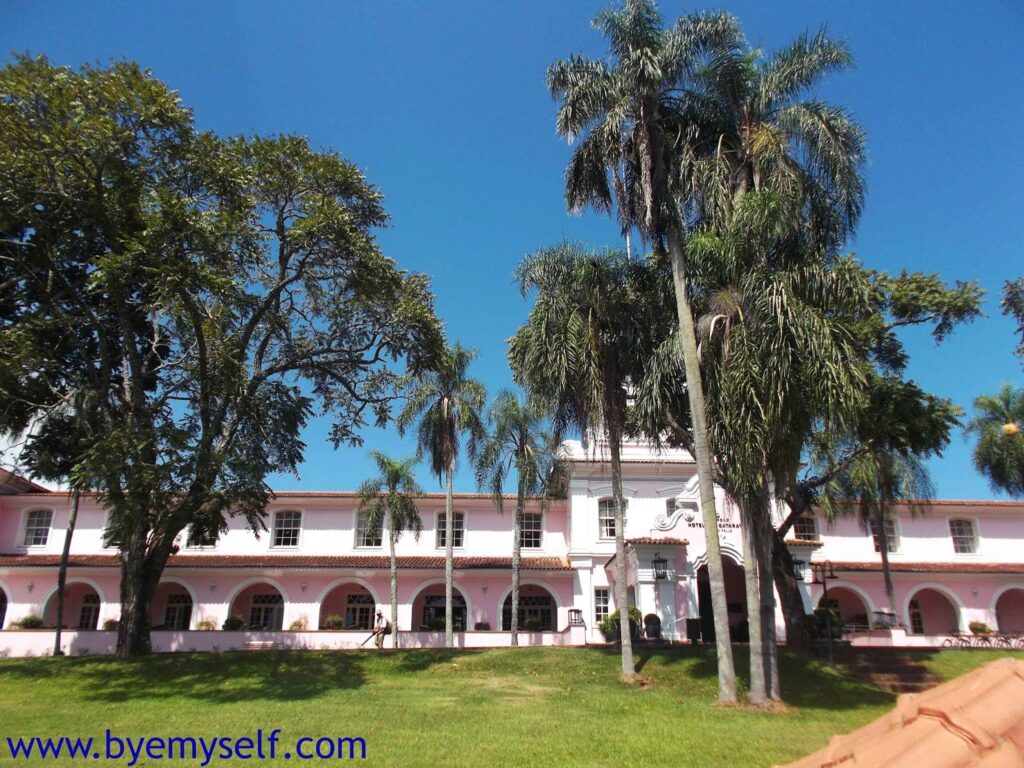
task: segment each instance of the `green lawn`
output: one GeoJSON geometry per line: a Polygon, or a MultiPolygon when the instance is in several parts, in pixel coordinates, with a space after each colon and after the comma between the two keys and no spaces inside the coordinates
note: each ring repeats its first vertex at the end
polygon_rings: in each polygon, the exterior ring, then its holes
{"type": "MultiPolygon", "coordinates": [[[[288,652],[161,655],[131,663],[100,657],[0,660],[0,765],[82,765],[85,761],[10,758],[5,736],[102,736],[106,728],[126,736],[242,736],[281,727],[283,751],[302,736],[363,736],[370,765],[438,766],[447,765],[765,766],[790,760],[823,746],[830,735],[851,730],[886,711],[894,697],[847,678],[842,672],[784,655],[783,681],[790,709],[780,714],[714,706],[716,683],[713,653],[684,648],[638,654],[639,665],[650,686],[630,689],[617,682],[618,655],[598,649],[522,649],[518,651],[288,652]]],[[[1006,654],[998,652],[948,651],[931,655],[927,665],[945,678],[1006,654]]],[[[144,756],[137,765],[186,765],[178,760],[147,760],[144,756]]],[[[271,762],[232,760],[211,765],[263,765],[271,762]]],[[[745,664],[745,653],[738,648],[738,663],[745,664]]]]}

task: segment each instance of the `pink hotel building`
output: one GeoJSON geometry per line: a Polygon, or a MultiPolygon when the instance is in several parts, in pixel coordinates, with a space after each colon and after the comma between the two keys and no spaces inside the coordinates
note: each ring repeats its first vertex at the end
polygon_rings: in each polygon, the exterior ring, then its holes
{"type": "MultiPolygon", "coordinates": [[[[389,603],[388,557],[381,538],[367,535],[352,492],[280,492],[266,510],[269,532],[257,537],[236,519],[214,547],[195,546],[185,533],[164,574],[152,607],[153,645],[159,651],[226,649],[266,640],[287,647],[324,648],[354,647],[365,641],[375,607],[389,603]],[[234,631],[220,630],[229,616],[239,616],[246,627],[234,631]]],[[[874,536],[852,518],[828,523],[819,515],[802,519],[788,544],[803,573],[804,602],[809,611],[824,597],[809,565],[830,560],[836,579],[829,579],[829,598],[849,626],[866,626],[891,613],[898,626],[890,631],[857,633],[855,643],[933,646],[975,620],[1008,633],[1024,633],[1024,503],[990,501],[934,501],[923,516],[899,512],[888,531],[897,605],[888,605],[874,536]]],[[[615,606],[612,585],[614,551],[610,472],[606,455],[570,441],[566,446],[574,466],[568,497],[546,507],[530,502],[522,541],[521,644],[572,645],[604,642],[596,626],[615,606]]],[[[624,447],[628,594],[645,616],[657,615],[663,640],[707,639],[710,628],[705,547],[695,466],[684,452],[655,453],[642,444],[624,447]]],[[[69,508],[67,493],[51,492],[13,475],[0,481],[0,655],[42,655],[52,651],[57,570],[69,508]],[[39,615],[50,630],[12,631],[17,622],[28,615],[39,615]]],[[[502,646],[509,643],[513,499],[501,514],[486,494],[458,494],[455,499],[455,617],[460,647],[502,646]]],[[[64,649],[70,653],[111,653],[116,633],[103,628],[119,616],[117,552],[103,547],[104,509],[84,499],[73,541],[66,594],[64,649]]],[[[399,540],[399,628],[401,647],[443,646],[444,586],[444,496],[430,493],[419,503],[424,529],[418,541],[408,533],[399,540]]],[[[736,639],[744,639],[746,618],[739,517],[719,490],[720,526],[730,621],[736,639]]]]}

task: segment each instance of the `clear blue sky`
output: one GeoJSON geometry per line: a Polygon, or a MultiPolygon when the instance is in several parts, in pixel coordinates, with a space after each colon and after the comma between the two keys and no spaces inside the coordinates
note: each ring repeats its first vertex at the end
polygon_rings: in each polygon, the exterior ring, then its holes
{"type": "MultiPolygon", "coordinates": [[[[617,228],[599,216],[570,217],[565,213],[561,182],[569,150],[553,131],[554,106],[544,87],[544,70],[555,59],[577,51],[603,56],[603,40],[588,24],[603,2],[175,2],[7,2],[0,31],[0,51],[45,53],[59,65],[134,58],[179,92],[201,127],[223,133],[298,133],[355,161],[384,193],[392,225],[380,233],[380,243],[402,266],[430,274],[448,334],[481,352],[473,372],[494,392],[511,384],[504,343],[525,316],[527,307],[509,281],[512,268],[526,252],[565,238],[618,246],[617,228]]],[[[987,316],[936,348],[925,334],[910,334],[911,376],[926,388],[964,405],[1008,379],[1022,383],[1011,322],[999,314],[995,298],[1004,280],[1024,274],[1024,232],[1020,188],[1024,172],[1021,131],[1024,126],[1024,5],[1017,0],[982,2],[752,2],[712,6],[663,2],[665,18],[702,8],[724,8],[738,15],[751,42],[772,51],[800,32],[827,23],[831,34],[849,39],[858,67],[831,80],[821,94],[850,108],[865,125],[869,137],[868,202],[854,248],[866,264],[880,269],[937,271],[946,279],[977,279],[988,292],[987,316]]],[[[352,489],[370,472],[365,450],[375,447],[401,456],[413,450],[390,431],[367,431],[365,448],[333,451],[325,441],[326,423],[316,422],[307,432],[308,451],[300,477],[274,477],[277,489],[352,489]]],[[[970,446],[959,432],[933,474],[942,497],[985,498],[992,494],[970,464],[970,446]]],[[[472,476],[463,469],[456,481],[456,490],[473,490],[472,476]]]]}

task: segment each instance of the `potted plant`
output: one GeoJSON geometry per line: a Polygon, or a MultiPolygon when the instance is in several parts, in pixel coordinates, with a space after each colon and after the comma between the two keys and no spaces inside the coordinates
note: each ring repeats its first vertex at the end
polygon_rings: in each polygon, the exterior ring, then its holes
{"type": "Polygon", "coordinates": [[[344,628],[344,620],[339,614],[330,614],[323,619],[321,627],[322,629],[331,630],[339,630],[344,628]]]}
{"type": "Polygon", "coordinates": [[[993,631],[986,623],[978,621],[971,621],[968,626],[972,634],[982,636],[992,635],[993,631]]]}
{"type": "Polygon", "coordinates": [[[243,618],[236,614],[232,614],[223,622],[222,629],[226,631],[237,631],[243,629],[245,626],[245,622],[243,618]]]}

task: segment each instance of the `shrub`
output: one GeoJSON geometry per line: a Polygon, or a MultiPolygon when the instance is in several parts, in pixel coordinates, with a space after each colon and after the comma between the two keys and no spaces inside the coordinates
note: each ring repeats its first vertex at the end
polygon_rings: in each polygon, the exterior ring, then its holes
{"type": "Polygon", "coordinates": [[[445,630],[445,618],[436,618],[428,622],[428,629],[432,631],[441,631],[445,630]]]}
{"type": "Polygon", "coordinates": [[[44,627],[44,620],[40,617],[36,615],[29,615],[22,618],[17,624],[21,629],[39,629],[44,627]]]}
{"type": "Polygon", "coordinates": [[[808,614],[809,620],[808,625],[813,637],[820,639],[826,639],[828,634],[828,628],[831,624],[832,634],[833,638],[841,637],[842,633],[843,620],[837,610],[820,607],[814,610],[813,614],[808,614]]]}
{"type": "Polygon", "coordinates": [[[103,630],[108,631],[114,631],[118,630],[119,626],[119,619],[110,618],[105,620],[102,626],[103,630]]]}
{"type": "Polygon", "coordinates": [[[289,631],[305,631],[307,627],[307,623],[305,619],[298,619],[293,621],[289,627],[289,631]]]}
{"type": "Polygon", "coordinates": [[[226,631],[237,631],[243,629],[245,626],[245,622],[243,618],[236,614],[232,614],[223,622],[222,629],[226,631]]]}
{"type": "Polygon", "coordinates": [[[523,621],[522,628],[525,631],[543,631],[545,628],[541,620],[535,617],[531,617],[523,621]]]}
{"type": "Polygon", "coordinates": [[[339,614],[330,614],[323,619],[322,626],[323,629],[333,630],[344,629],[344,620],[339,614]]]}
{"type": "Polygon", "coordinates": [[[214,620],[210,619],[204,619],[196,622],[196,630],[201,631],[212,631],[216,629],[216,624],[214,620]]]}
{"type": "Polygon", "coordinates": [[[474,624],[474,631],[491,631],[491,626],[489,622],[478,622],[474,624]]]}
{"type": "Polygon", "coordinates": [[[978,621],[969,622],[969,630],[976,635],[983,635],[990,634],[994,631],[986,623],[978,621]]]}
{"type": "MultiPolygon", "coordinates": [[[[619,640],[620,636],[620,629],[619,625],[620,617],[620,612],[617,610],[610,614],[597,627],[607,642],[615,642],[619,640]]],[[[631,638],[636,639],[639,635],[639,629],[642,619],[642,615],[639,609],[634,606],[629,606],[628,613],[629,617],[631,638]]]]}

